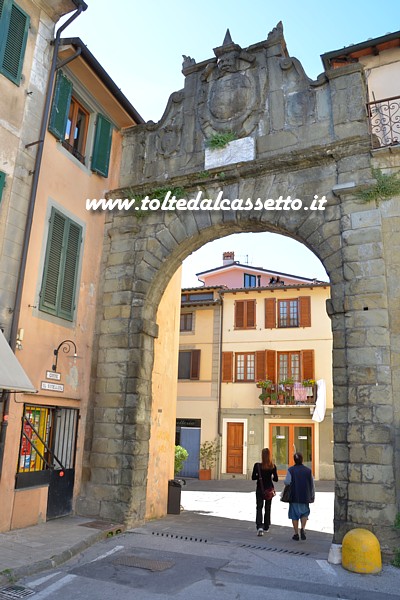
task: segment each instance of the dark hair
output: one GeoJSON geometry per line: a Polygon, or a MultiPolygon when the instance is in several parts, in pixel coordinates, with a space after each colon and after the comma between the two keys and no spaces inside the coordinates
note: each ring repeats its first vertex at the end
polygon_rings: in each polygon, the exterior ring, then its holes
{"type": "Polygon", "coordinates": [[[269,448],[264,448],[262,451],[262,468],[265,469],[271,469],[273,468],[273,464],[271,454],[269,448]]]}
{"type": "Polygon", "coordinates": [[[297,451],[294,455],[294,461],[296,465],[302,465],[303,463],[303,457],[302,453],[298,452],[297,451]]]}

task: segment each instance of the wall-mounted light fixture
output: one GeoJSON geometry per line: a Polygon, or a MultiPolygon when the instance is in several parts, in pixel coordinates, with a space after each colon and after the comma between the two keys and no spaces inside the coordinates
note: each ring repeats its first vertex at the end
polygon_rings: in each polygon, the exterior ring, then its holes
{"type": "Polygon", "coordinates": [[[57,367],[58,355],[61,348],[63,347],[63,352],[67,354],[71,352],[71,345],[73,346],[74,350],[74,357],[77,357],[77,351],[76,344],[71,340],[63,340],[59,345],[54,351],[55,361],[53,365],[52,364],[52,369],[53,371],[57,371],[57,367]]]}
{"type": "Polygon", "coordinates": [[[24,330],[25,329],[22,328],[18,329],[16,340],[16,349],[21,350],[22,350],[22,343],[24,336],[24,330]]]}

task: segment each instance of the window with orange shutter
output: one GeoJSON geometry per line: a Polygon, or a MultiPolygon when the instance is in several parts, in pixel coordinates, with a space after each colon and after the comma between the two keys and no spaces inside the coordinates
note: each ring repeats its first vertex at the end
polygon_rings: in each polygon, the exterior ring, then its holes
{"type": "Polygon", "coordinates": [[[235,329],[246,329],[255,328],[256,324],[256,300],[239,300],[235,302],[235,314],[234,325],[235,329]]]}
{"type": "Polygon", "coordinates": [[[265,301],[265,328],[271,329],[276,328],[276,298],[266,298],[265,301]]]}
{"type": "Polygon", "coordinates": [[[222,372],[221,374],[222,378],[222,382],[233,382],[233,352],[222,352],[222,372]]]}

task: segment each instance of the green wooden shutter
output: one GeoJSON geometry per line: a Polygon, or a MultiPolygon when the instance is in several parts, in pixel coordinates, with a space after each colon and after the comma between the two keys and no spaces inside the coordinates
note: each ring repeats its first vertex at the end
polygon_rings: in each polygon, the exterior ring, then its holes
{"type": "Polygon", "coordinates": [[[53,209],[50,220],[49,234],[47,247],[40,302],[40,309],[55,315],[57,314],[57,301],[63,246],[64,233],[66,225],[66,218],[58,212],[53,209]]]}
{"type": "Polygon", "coordinates": [[[54,209],[51,215],[42,286],[39,306],[40,310],[60,317],[64,319],[72,321],[75,307],[77,277],[82,235],[82,228],[78,225],[54,209]]]}
{"type": "Polygon", "coordinates": [[[66,243],[64,256],[63,273],[60,295],[59,308],[58,312],[59,316],[68,320],[73,320],[73,316],[75,307],[76,287],[81,243],[81,237],[82,227],[70,221],[68,223],[68,229],[65,236],[66,243]]]}
{"type": "Polygon", "coordinates": [[[30,19],[28,15],[18,6],[14,2],[8,3],[7,1],[1,0],[1,16],[2,26],[0,26],[0,33],[3,40],[0,51],[0,70],[5,76],[18,85],[20,84],[23,62],[26,46],[30,19]]]}
{"type": "Polygon", "coordinates": [[[5,178],[6,176],[4,172],[0,171],[0,202],[1,204],[3,190],[5,185],[5,178]]]}
{"type": "Polygon", "coordinates": [[[100,114],[98,114],[97,120],[91,167],[92,171],[96,172],[106,177],[108,176],[109,162],[111,149],[112,135],[112,125],[105,117],[100,114]]]}
{"type": "Polygon", "coordinates": [[[49,125],[48,129],[52,133],[60,140],[64,139],[71,100],[72,90],[72,84],[68,78],[60,71],[58,70],[54,93],[49,125]]]}

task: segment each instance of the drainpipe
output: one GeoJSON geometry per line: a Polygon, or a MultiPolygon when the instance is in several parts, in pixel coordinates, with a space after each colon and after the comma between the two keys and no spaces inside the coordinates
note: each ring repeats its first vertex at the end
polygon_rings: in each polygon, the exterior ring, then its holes
{"type": "MultiPolygon", "coordinates": [[[[46,94],[44,107],[38,141],[26,146],[37,144],[38,148],[36,156],[31,189],[29,200],[27,217],[16,292],[9,344],[15,353],[18,324],[19,322],[23,285],[26,268],[28,251],[32,226],[40,170],[43,152],[45,133],[46,133],[49,114],[54,81],[57,64],[57,58],[61,35],[64,30],[84,11],[88,8],[87,4],[82,0],[72,0],[77,7],[77,9],[71,16],[58,30],[56,34],[55,40],[51,42],[54,47],[46,94]]],[[[8,417],[9,401],[10,392],[5,390],[2,394],[3,413],[0,434],[0,475],[1,475],[8,417]]]]}
{"type": "Polygon", "coordinates": [[[221,400],[222,378],[222,347],[223,325],[223,297],[221,291],[219,291],[218,294],[219,295],[221,304],[220,305],[221,316],[220,325],[220,337],[219,341],[220,367],[218,387],[218,422],[217,427],[218,435],[221,439],[222,435],[221,418],[221,400]]]}
{"type": "Polygon", "coordinates": [[[222,348],[223,326],[223,295],[220,289],[218,293],[220,300],[220,334],[219,345],[220,363],[218,387],[218,416],[217,431],[220,444],[219,460],[218,469],[218,477],[221,478],[222,462],[222,446],[221,442],[222,438],[221,413],[221,400],[222,378],[222,348]]]}

